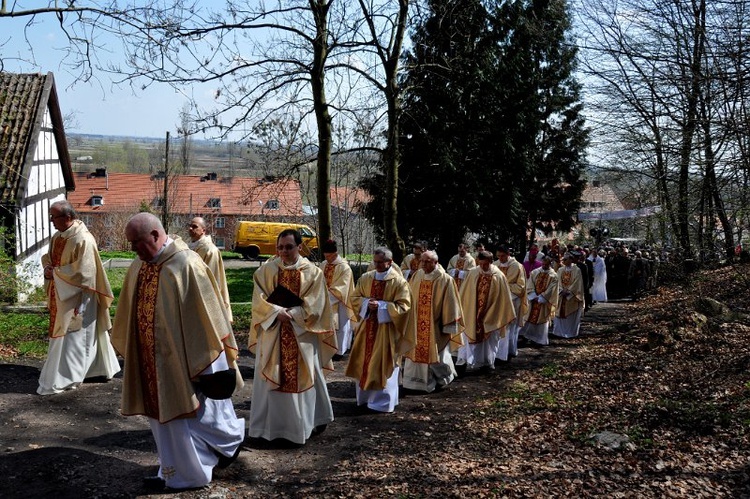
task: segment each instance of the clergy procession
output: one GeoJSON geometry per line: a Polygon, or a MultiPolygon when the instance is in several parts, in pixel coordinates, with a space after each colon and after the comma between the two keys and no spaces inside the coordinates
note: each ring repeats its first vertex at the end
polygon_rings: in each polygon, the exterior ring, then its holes
{"type": "Polygon", "coordinates": [[[237,457],[246,437],[272,441],[279,438],[300,446],[335,420],[325,374],[334,368],[333,361],[346,361],[345,375],[353,381],[356,404],[374,412],[391,413],[398,407],[400,389],[429,393],[440,390],[467,371],[487,373],[518,355],[519,346],[545,346],[551,334],[567,339],[578,336],[582,315],[589,305],[589,290],[599,300],[606,301],[594,278],[606,265],[596,254],[587,267],[584,255],[574,248],[557,256],[560,249],[531,247],[521,263],[506,244],[497,246],[495,256],[481,245],[474,256],[463,241],[445,270],[425,242],[417,242],[399,267],[388,247],[374,249],[371,267],[355,280],[354,273],[331,239],[322,245],[323,260],[318,266],[299,254],[302,237],[296,229],[286,229],[277,235],[276,254],[255,270],[248,349],[255,360],[249,421],[236,415],[231,396],[245,384],[237,365],[239,355],[223,262],[200,217],[193,218],[188,227],[189,241],[167,234],[159,219],[150,213],[135,214],[126,224],[125,235],[137,257],[127,271],[112,324],[108,310],[114,298],[94,241],[68,201],[53,203],[50,213],[57,232],[44,259],[50,321],[50,353],[40,375],[38,394],[50,395],[75,388],[92,376],[109,380],[121,369],[116,353],[124,359],[121,411],[124,416],[141,415],[147,417],[158,453],[158,472],[144,481],[149,490],[180,490],[204,487],[211,482],[214,468],[228,467],[237,457]]]}

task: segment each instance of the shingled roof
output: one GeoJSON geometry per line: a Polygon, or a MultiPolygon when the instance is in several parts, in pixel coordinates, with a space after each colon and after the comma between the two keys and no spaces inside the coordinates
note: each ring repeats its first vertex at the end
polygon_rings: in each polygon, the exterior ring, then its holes
{"type": "Polygon", "coordinates": [[[0,204],[16,204],[23,190],[31,168],[39,135],[44,122],[45,111],[49,108],[59,159],[61,163],[67,191],[75,188],[59,102],[52,73],[43,74],[17,74],[0,72],[0,204]]]}

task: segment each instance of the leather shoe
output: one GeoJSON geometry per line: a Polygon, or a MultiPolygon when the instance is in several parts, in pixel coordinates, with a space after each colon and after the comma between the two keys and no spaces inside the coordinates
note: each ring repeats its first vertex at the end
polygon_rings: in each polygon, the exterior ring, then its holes
{"type": "Polygon", "coordinates": [[[148,476],[143,479],[144,486],[147,490],[154,491],[163,491],[166,487],[165,480],[158,476],[148,476]]]}
{"type": "Polygon", "coordinates": [[[218,462],[216,466],[217,468],[222,469],[226,468],[232,464],[238,457],[241,451],[241,445],[237,447],[235,452],[232,456],[228,457],[222,454],[215,450],[214,449],[214,453],[218,456],[218,462]]]}

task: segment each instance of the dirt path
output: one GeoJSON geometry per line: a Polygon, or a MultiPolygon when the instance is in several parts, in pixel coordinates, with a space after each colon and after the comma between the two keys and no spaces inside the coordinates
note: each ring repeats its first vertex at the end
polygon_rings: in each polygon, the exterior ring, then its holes
{"type": "MultiPolygon", "coordinates": [[[[461,439],[452,433],[474,415],[472,407],[480,400],[497,395],[512,380],[521,379],[532,371],[563,362],[579,345],[579,340],[554,340],[551,346],[544,348],[523,348],[519,356],[487,375],[466,375],[439,392],[427,395],[405,393],[394,414],[374,414],[355,406],[353,382],[343,377],[344,362],[339,362],[327,381],[337,420],[299,449],[247,441],[238,461],[226,470],[218,470],[210,487],[200,491],[180,493],[180,497],[199,498],[293,496],[372,496],[372,490],[382,491],[382,496],[403,495],[400,491],[413,480],[429,480],[420,489],[451,496],[464,496],[457,483],[471,479],[467,476],[442,482],[432,474],[432,467],[451,465],[423,457],[455,449],[457,459],[461,454],[461,439]],[[370,459],[380,461],[392,459],[395,466],[388,472],[368,475],[366,462],[370,459]],[[407,471],[396,464],[414,452],[415,460],[406,459],[407,471]]],[[[145,495],[141,478],[154,473],[156,465],[155,447],[145,418],[120,416],[121,381],[119,377],[108,383],[86,384],[76,390],[49,397],[35,395],[41,362],[24,363],[0,363],[0,456],[0,497],[53,497],[57,499],[88,497],[132,497],[145,495]]],[[[623,316],[624,306],[610,303],[597,305],[586,318],[582,329],[584,338],[606,333],[623,316]]],[[[247,419],[250,407],[252,367],[250,357],[244,355],[242,367],[247,386],[233,398],[237,412],[247,419]]],[[[490,484],[486,487],[489,494],[494,490],[490,484]]]]}

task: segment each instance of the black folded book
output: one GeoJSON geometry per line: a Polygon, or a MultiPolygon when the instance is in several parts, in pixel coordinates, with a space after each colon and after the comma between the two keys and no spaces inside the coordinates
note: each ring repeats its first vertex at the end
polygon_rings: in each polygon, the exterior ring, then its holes
{"type": "Polygon", "coordinates": [[[199,376],[198,385],[201,392],[208,398],[217,400],[226,399],[231,397],[236,387],[236,370],[232,368],[225,370],[210,374],[204,374],[199,376]]]}
{"type": "Polygon", "coordinates": [[[267,301],[270,303],[286,308],[290,308],[295,306],[299,306],[303,304],[303,300],[293,292],[287,288],[281,285],[277,285],[273,292],[268,296],[267,301]]]}

